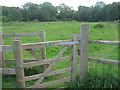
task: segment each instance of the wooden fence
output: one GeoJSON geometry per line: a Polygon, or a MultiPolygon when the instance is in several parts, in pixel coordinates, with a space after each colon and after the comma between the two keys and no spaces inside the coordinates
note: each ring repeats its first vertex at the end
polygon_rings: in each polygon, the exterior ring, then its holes
{"type": "MultiPolygon", "coordinates": [[[[0,69],[0,73],[5,74],[16,74],[16,76],[18,88],[25,88],[25,81],[28,81],[38,79],[34,84],[33,86],[27,88],[43,88],[49,86],[54,85],[71,80],[74,82],[76,77],[77,71],[77,65],[76,60],[77,62],[77,58],[78,52],[77,54],[78,46],[79,42],[80,44],[80,77],[82,81],[86,80],[88,71],[88,61],[96,62],[104,64],[118,65],[119,63],[119,61],[115,60],[101,59],[93,58],[89,58],[88,55],[88,44],[95,44],[114,45],[120,45],[120,41],[111,41],[93,40],[88,40],[89,28],[88,24],[81,24],[80,39],[78,39],[76,34],[73,34],[71,40],[65,40],[53,41],[45,42],[45,39],[45,38],[42,39],[44,42],[32,43],[26,44],[22,44],[21,40],[19,38],[15,38],[14,43],[14,45],[2,45],[2,49],[0,53],[3,54],[3,52],[10,51],[14,52],[14,60],[9,59],[5,59],[4,62],[5,63],[9,63],[14,62],[16,65],[15,69],[2,68],[0,69]],[[44,72],[36,75],[28,76],[24,76],[24,68],[26,68],[41,65],[46,65],[44,64],[49,64],[49,65],[44,72]],[[44,79],[44,78],[49,76],[61,74],[67,72],[71,72],[71,76],[67,78],[64,78],[60,80],[40,84],[44,79]],[[63,47],[60,52],[59,52],[55,58],[46,60],[46,55],[45,48],[47,48],[48,47],[63,47]],[[71,67],[64,69],[53,71],[51,71],[56,62],[60,61],[64,61],[67,60],[71,60],[71,67]],[[23,52],[24,50],[28,51],[35,59],[33,59],[23,60],[23,52]],[[72,51],[71,56],[63,57],[61,57],[62,55],[66,50],[68,46],[72,46],[72,51]],[[34,50],[42,48],[43,53],[41,58],[36,52],[35,54],[34,50]]],[[[27,34],[21,34],[23,35],[17,34],[3,34],[3,37],[14,37],[18,36],[19,37],[24,36],[28,37],[29,35],[27,34]]],[[[38,36],[41,34],[30,34],[31,37],[32,36],[38,36]]],[[[45,32],[42,36],[43,37],[45,36],[45,32]]]]}
{"type": "MultiPolygon", "coordinates": [[[[49,86],[58,84],[64,82],[66,82],[70,80],[74,81],[76,77],[76,73],[77,64],[76,66],[77,54],[77,44],[79,43],[73,43],[78,41],[77,36],[78,35],[74,34],[73,33],[72,40],[61,40],[57,41],[43,42],[34,43],[22,44],[21,40],[18,39],[20,38],[15,38],[14,42],[13,40],[14,45],[2,45],[2,52],[7,52],[5,51],[14,52],[14,59],[4,59],[5,63],[15,63],[16,65],[15,69],[5,68],[1,68],[0,70],[2,74],[16,74],[17,83],[17,87],[20,88],[25,88],[25,81],[28,81],[38,79],[38,81],[34,84],[35,85],[27,88],[41,88],[49,86]],[[40,56],[35,52],[33,51],[40,49],[45,48],[48,47],[63,47],[63,49],[59,52],[55,58],[47,60],[40,56]],[[41,65],[47,65],[45,64],[50,64],[43,73],[37,74],[38,75],[27,76],[23,76],[25,75],[24,68],[26,68],[41,65]],[[49,76],[61,74],[67,72],[71,72],[71,77],[61,79],[61,80],[54,81],[46,83],[40,84],[43,80],[44,78],[49,76]],[[59,70],[51,71],[53,66],[59,61],[64,61],[67,60],[72,60],[72,64],[71,62],[72,67],[67,68],[59,70]],[[23,60],[23,52],[24,50],[28,51],[35,59],[33,59],[23,60]],[[63,53],[64,53],[68,46],[72,46],[72,51],[71,56],[63,57],[61,57],[63,53]]],[[[5,34],[8,36],[11,36],[7,34],[5,34]]],[[[13,34],[16,35],[20,35],[18,34],[13,34]]],[[[24,33],[23,35],[25,35],[24,33]]]]}
{"type": "MultiPolygon", "coordinates": [[[[4,45],[4,38],[7,37],[7,38],[12,37],[40,37],[41,40],[39,41],[44,42],[46,41],[45,31],[43,30],[41,31],[39,32],[41,33],[17,33],[7,34],[3,34],[1,30],[0,35],[0,45],[3,45],[2,50],[2,52],[0,52],[0,56],[1,54],[0,59],[3,59],[1,60],[0,61],[1,61],[0,64],[3,64],[1,65],[0,65],[1,69],[3,67],[5,67],[5,63],[6,61],[4,55],[4,51],[9,51],[7,52],[13,51],[13,46],[9,45],[4,45]]],[[[42,56],[42,58],[46,59],[46,48],[41,48],[42,56]]]]}

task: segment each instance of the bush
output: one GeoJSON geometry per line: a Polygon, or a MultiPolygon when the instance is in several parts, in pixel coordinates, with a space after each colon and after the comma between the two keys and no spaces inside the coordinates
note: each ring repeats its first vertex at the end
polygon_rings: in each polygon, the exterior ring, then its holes
{"type": "MultiPolygon", "coordinates": [[[[8,22],[8,18],[6,16],[2,16],[2,18],[1,16],[2,22],[8,22]]],[[[1,21],[1,20],[0,19],[0,21],[1,21]]]]}
{"type": "Polygon", "coordinates": [[[104,25],[102,24],[98,24],[94,25],[94,28],[104,28],[104,25]]]}

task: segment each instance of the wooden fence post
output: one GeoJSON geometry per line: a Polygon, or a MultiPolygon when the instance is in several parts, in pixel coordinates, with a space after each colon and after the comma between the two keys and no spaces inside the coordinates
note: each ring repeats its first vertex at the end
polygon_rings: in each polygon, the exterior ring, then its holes
{"type": "MultiPolygon", "coordinates": [[[[73,45],[72,50],[72,56],[71,69],[72,73],[71,74],[72,82],[76,82],[75,81],[77,74],[77,60],[78,50],[77,52],[78,48],[78,45],[73,45]]],[[[73,34],[72,37],[73,42],[78,42],[78,39],[77,34],[73,34]]]]}
{"type": "MultiPolygon", "coordinates": [[[[40,33],[41,41],[41,42],[45,42],[46,40],[45,31],[44,30],[40,31],[41,35],[40,33]]],[[[42,50],[42,57],[44,61],[46,58],[46,48],[42,48],[41,52],[42,50]]]]}
{"type": "MultiPolygon", "coordinates": [[[[1,31],[3,30],[0,30],[0,68],[2,68],[2,47],[1,45],[2,41],[1,43],[2,37],[2,32],[1,31]]],[[[2,73],[0,73],[0,90],[2,90],[2,73]]],[[[0,27],[0,29],[1,29],[1,28],[0,27]]]]}
{"type": "Polygon", "coordinates": [[[0,30],[0,46],[1,44],[0,49],[0,68],[2,68],[2,32],[0,30]]]}
{"type": "Polygon", "coordinates": [[[81,46],[80,50],[81,48],[80,53],[80,77],[81,81],[85,81],[87,77],[88,69],[88,34],[89,30],[88,32],[89,26],[88,24],[81,24],[81,28],[80,35],[81,43],[80,48],[81,46]]]}
{"type": "MultiPolygon", "coordinates": [[[[0,50],[1,48],[0,53],[0,68],[4,68],[5,66],[4,56],[4,52],[2,50],[2,46],[0,46],[0,50]]],[[[2,34],[3,34],[1,29],[0,34],[0,45],[4,45],[3,39],[2,38],[2,34]]]]}
{"type": "Polygon", "coordinates": [[[25,82],[21,80],[24,80],[24,68],[22,68],[23,63],[23,59],[22,56],[23,58],[22,51],[22,47],[21,40],[18,39],[20,38],[15,38],[14,42],[13,40],[14,46],[13,45],[14,52],[14,56],[16,64],[16,73],[17,87],[20,88],[25,88],[25,82]]]}

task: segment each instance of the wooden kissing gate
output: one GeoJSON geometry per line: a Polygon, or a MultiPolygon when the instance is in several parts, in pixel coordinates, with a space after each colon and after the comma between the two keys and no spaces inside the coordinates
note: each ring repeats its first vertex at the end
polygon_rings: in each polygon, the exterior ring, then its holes
{"type": "MultiPolygon", "coordinates": [[[[21,40],[19,38],[15,38],[13,43],[15,44],[11,45],[7,45],[9,46],[2,45],[1,55],[3,55],[3,52],[8,51],[13,51],[14,53],[14,60],[5,60],[1,59],[4,63],[7,62],[15,62],[16,66],[14,70],[12,69],[1,68],[0,71],[2,70],[2,73],[7,74],[16,74],[17,86],[19,88],[26,88],[25,86],[25,81],[35,80],[37,79],[33,86],[27,88],[43,88],[45,87],[54,85],[72,80],[72,82],[75,82],[76,77],[77,73],[77,67],[78,45],[80,42],[80,77],[82,81],[86,79],[88,71],[88,60],[90,61],[97,62],[101,63],[106,64],[118,65],[118,61],[113,60],[97,59],[92,58],[88,58],[88,43],[97,44],[115,45],[119,45],[120,43],[120,42],[116,41],[108,41],[92,40],[88,40],[88,36],[89,28],[88,24],[82,24],[81,26],[80,39],[78,39],[77,34],[73,34],[71,40],[65,40],[53,41],[45,42],[45,38],[42,39],[43,42],[36,43],[22,44],[21,40]],[[42,65],[47,65],[45,64],[49,64],[49,65],[45,70],[43,73],[38,74],[29,76],[25,76],[24,69],[25,68],[42,65]],[[44,78],[49,76],[61,74],[67,72],[71,72],[71,76],[67,78],[62,78],[64,79],[49,82],[45,83],[41,83],[44,79],[44,78]],[[46,60],[46,48],[48,47],[63,47],[60,51],[56,56],[55,58],[46,60]],[[71,60],[71,67],[59,70],[52,71],[53,68],[56,63],[60,61],[64,61],[67,60],[71,60]],[[24,50],[28,51],[36,60],[23,60],[23,52],[24,50]],[[61,57],[64,53],[67,50],[68,46],[72,46],[72,51],[71,56],[63,57],[61,57]],[[37,50],[40,49],[42,50],[42,57],[37,54],[34,50],[37,50]]],[[[20,36],[20,34],[13,34],[12,36],[20,36]]],[[[11,36],[11,35],[7,34],[9,35],[6,34],[6,36],[11,36]]],[[[29,34],[25,34],[28,36],[29,36],[29,34]]],[[[35,34],[38,36],[39,36],[39,34],[35,34]]],[[[34,36],[32,33],[31,36],[34,36]]],[[[24,36],[26,35],[21,34],[24,36]]]]}
{"type": "Polygon", "coordinates": [[[76,66],[77,54],[77,45],[75,44],[69,44],[71,43],[75,43],[73,42],[77,41],[77,35],[75,34],[73,34],[73,39],[71,40],[58,41],[46,42],[34,43],[30,44],[26,44],[22,45],[20,40],[17,38],[14,40],[14,54],[16,62],[16,72],[17,84],[19,88],[24,88],[25,86],[25,81],[36,79],[38,78],[39,79],[35,82],[34,86],[28,87],[31,88],[45,88],[43,87],[54,85],[59,83],[66,82],[72,79],[74,81],[76,77],[76,72],[77,64],[76,66]],[[57,55],[54,59],[50,60],[43,60],[42,57],[41,57],[36,53],[32,50],[34,49],[43,48],[47,46],[48,47],[63,46],[63,48],[57,55]],[[39,74],[31,76],[24,77],[24,68],[40,65],[46,64],[50,63],[51,61],[51,63],[42,74],[39,74]],[[69,71],[72,70],[71,78],[63,78],[65,79],[55,81],[50,83],[50,82],[48,83],[40,84],[44,79],[47,76],[63,73],[67,71],[69,71]],[[68,58],[72,60],[72,67],[71,69],[69,68],[57,71],[54,71],[50,72],[55,64],[61,59],[62,60],[67,60],[68,58]],[[27,63],[23,63],[22,54],[23,47],[26,50],[38,60],[36,61],[27,63]],[[66,50],[68,46],[73,46],[73,50],[72,57],[68,56],[70,57],[65,57],[62,59],[61,57],[66,50]]]}

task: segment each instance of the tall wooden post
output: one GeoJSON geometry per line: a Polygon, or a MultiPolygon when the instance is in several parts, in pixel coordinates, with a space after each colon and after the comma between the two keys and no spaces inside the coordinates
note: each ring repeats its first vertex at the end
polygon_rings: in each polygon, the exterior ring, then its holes
{"type": "Polygon", "coordinates": [[[81,41],[80,50],[81,48],[80,53],[80,77],[81,81],[85,81],[87,77],[88,69],[88,34],[89,30],[88,32],[89,27],[88,24],[81,24],[81,26],[80,37],[81,41]]]}
{"type": "MultiPolygon", "coordinates": [[[[5,66],[4,56],[4,52],[2,50],[2,46],[0,46],[0,68],[4,68],[5,66]]],[[[4,44],[2,37],[2,33],[3,35],[2,30],[0,30],[0,45],[4,45],[4,44]]]]}
{"type": "Polygon", "coordinates": [[[13,41],[14,45],[13,47],[14,51],[14,56],[15,60],[16,64],[15,62],[16,66],[16,73],[17,87],[20,88],[25,88],[25,82],[21,80],[24,80],[24,70],[21,66],[23,65],[23,58],[22,47],[21,40],[18,39],[20,38],[15,38],[14,43],[13,41]]]}
{"type": "MultiPolygon", "coordinates": [[[[1,46],[2,34],[0,29],[0,68],[2,68],[2,44],[1,46]]],[[[2,90],[2,73],[0,73],[0,90],[2,90]]]]}
{"type": "MultiPolygon", "coordinates": [[[[41,42],[45,42],[46,40],[45,31],[44,30],[40,31],[41,35],[40,33],[41,41],[41,42]]],[[[44,61],[46,58],[46,48],[42,48],[42,57],[44,61]]]]}
{"type": "MultiPolygon", "coordinates": [[[[78,47],[78,45],[73,45],[72,50],[72,58],[71,67],[72,73],[71,74],[72,82],[76,82],[75,81],[77,73],[77,59],[78,51],[77,53],[78,47]]],[[[78,39],[77,34],[73,34],[72,37],[73,42],[78,42],[78,39]]]]}

